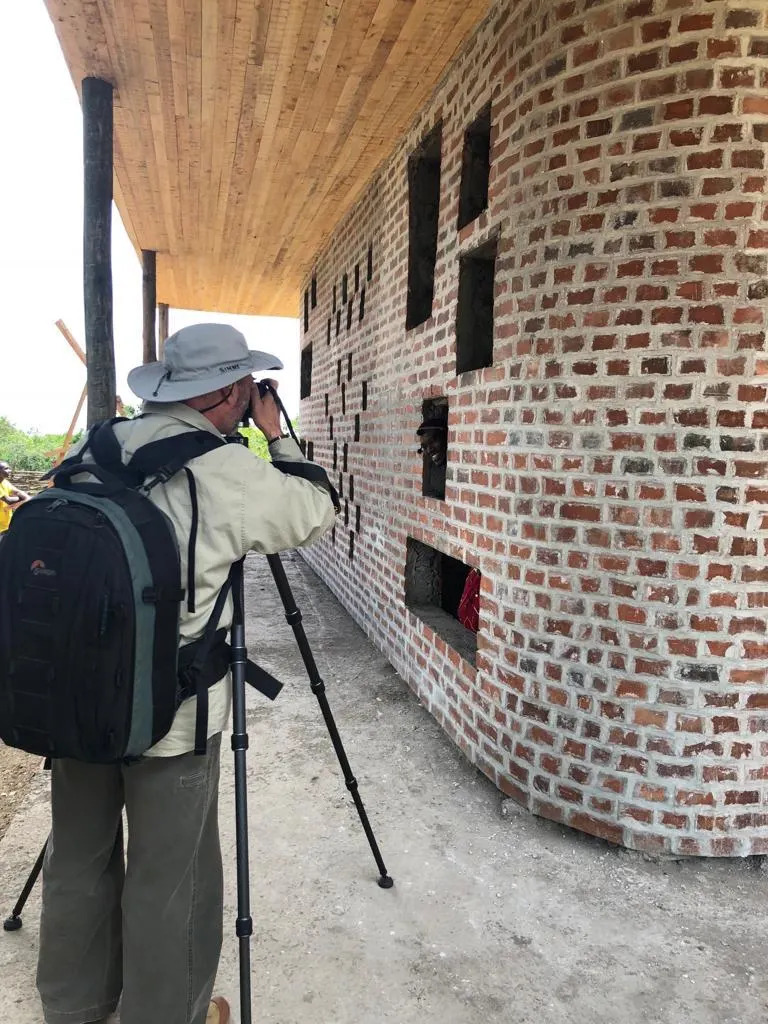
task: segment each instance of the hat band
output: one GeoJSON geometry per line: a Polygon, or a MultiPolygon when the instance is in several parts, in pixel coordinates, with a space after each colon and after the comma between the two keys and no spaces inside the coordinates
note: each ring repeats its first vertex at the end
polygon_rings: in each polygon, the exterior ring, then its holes
{"type": "Polygon", "coordinates": [[[194,370],[188,369],[175,372],[171,369],[165,370],[152,394],[156,398],[161,388],[166,383],[182,384],[209,380],[214,384],[216,379],[216,372],[222,375],[242,371],[244,376],[251,372],[251,366],[240,361],[232,363],[223,364],[213,367],[205,367],[194,370]]]}

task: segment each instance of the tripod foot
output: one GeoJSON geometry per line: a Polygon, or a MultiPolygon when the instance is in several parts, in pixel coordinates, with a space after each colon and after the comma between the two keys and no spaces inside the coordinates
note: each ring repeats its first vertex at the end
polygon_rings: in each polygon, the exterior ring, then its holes
{"type": "Polygon", "coordinates": [[[22,921],[21,917],[13,915],[5,920],[3,924],[3,929],[8,932],[19,930],[22,926],[22,921]]]}
{"type": "Polygon", "coordinates": [[[387,875],[383,875],[377,880],[377,884],[384,889],[389,889],[393,887],[394,881],[391,876],[387,875]]]}

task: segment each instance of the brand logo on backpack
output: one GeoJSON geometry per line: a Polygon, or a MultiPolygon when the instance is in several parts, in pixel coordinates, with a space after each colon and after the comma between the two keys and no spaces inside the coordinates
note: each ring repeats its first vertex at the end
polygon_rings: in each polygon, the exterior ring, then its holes
{"type": "Polygon", "coordinates": [[[43,560],[34,560],[30,567],[31,573],[36,576],[57,576],[56,570],[48,569],[43,560]]]}

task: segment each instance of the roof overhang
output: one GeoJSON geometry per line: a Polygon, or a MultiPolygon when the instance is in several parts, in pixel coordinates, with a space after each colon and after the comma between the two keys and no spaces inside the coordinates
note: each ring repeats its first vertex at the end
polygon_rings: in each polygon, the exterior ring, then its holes
{"type": "Polygon", "coordinates": [[[240,313],[297,316],[297,292],[317,253],[430,94],[466,38],[487,12],[490,0],[112,0],[45,0],[78,91],[84,76],[100,76],[115,85],[115,199],[135,248],[157,251],[157,300],[176,307],[240,313]]]}

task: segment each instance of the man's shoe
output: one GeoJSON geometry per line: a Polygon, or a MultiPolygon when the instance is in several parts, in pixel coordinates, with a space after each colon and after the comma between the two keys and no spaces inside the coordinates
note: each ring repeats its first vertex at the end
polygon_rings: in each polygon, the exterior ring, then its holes
{"type": "Polygon", "coordinates": [[[228,1001],[224,997],[218,996],[211,1000],[206,1020],[206,1024],[229,1024],[230,1018],[230,1009],[228,1001]]]}

